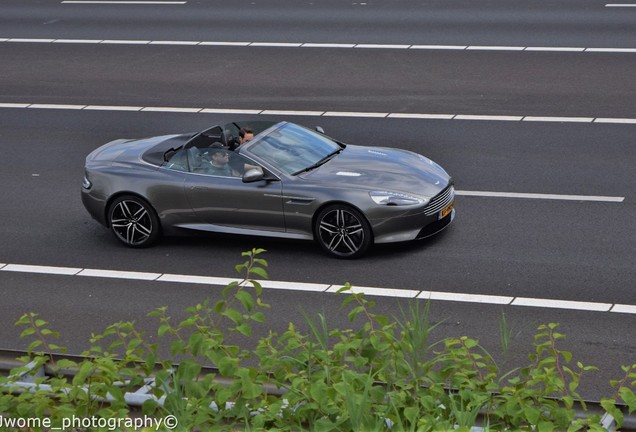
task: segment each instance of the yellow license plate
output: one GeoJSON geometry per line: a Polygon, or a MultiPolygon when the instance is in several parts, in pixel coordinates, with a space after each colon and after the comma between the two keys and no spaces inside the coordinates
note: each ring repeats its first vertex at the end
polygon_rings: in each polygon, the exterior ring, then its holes
{"type": "Polygon", "coordinates": [[[438,220],[440,220],[448,216],[452,211],[454,207],[454,203],[451,203],[450,205],[439,212],[438,216],[438,220]]]}

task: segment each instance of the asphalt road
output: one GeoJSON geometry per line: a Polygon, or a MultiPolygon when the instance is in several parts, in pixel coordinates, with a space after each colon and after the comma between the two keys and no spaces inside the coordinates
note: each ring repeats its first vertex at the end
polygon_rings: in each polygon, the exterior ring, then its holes
{"type": "MultiPolygon", "coordinates": [[[[49,1],[4,1],[0,6],[0,146],[4,168],[0,172],[0,348],[26,348],[13,324],[23,312],[37,311],[63,334],[61,343],[77,354],[86,347],[87,336],[118,320],[135,320],[150,331],[152,321],[144,316],[151,308],[169,305],[176,315],[208,295],[217,296],[221,288],[195,284],[35,273],[34,268],[15,272],[3,264],[232,277],[241,252],[256,247],[265,247],[272,281],[335,285],[351,282],[354,286],[569,301],[560,308],[483,304],[472,301],[432,301],[431,320],[439,322],[438,337],[467,334],[478,338],[492,353],[499,353],[498,319],[505,314],[513,329],[512,365],[526,358],[536,325],[558,321],[567,338],[563,346],[583,362],[603,369],[584,383],[583,392],[590,400],[609,394],[608,378],[620,376],[620,365],[636,363],[635,169],[636,89],[633,84],[636,49],[636,9],[609,8],[599,1],[532,2],[467,0],[402,2],[266,1],[189,2],[181,6],[80,5],[49,1]],[[314,243],[218,236],[168,238],[152,249],[140,251],[120,247],[110,233],[91,220],[79,198],[85,154],[106,141],[196,130],[237,118],[290,119],[261,110],[294,110],[293,121],[310,126],[321,125],[329,134],[350,143],[407,148],[425,154],[448,169],[461,191],[549,194],[552,199],[459,195],[456,223],[438,237],[417,243],[377,246],[362,260],[342,261],[326,258],[314,243]],[[180,45],[174,41],[248,42],[252,45],[180,45]],[[577,310],[575,301],[608,306],[604,311],[577,310]],[[273,46],[277,43],[344,44],[348,46],[273,46]],[[214,108],[221,113],[181,112],[174,108],[214,108]],[[336,115],[298,115],[300,111],[340,112],[336,115]],[[598,196],[624,198],[619,202],[588,200],[598,196]],[[229,114],[234,109],[253,110],[258,114],[229,114]],[[132,105],[156,110],[120,111],[132,105]],[[384,44],[379,49],[355,44],[384,44]],[[510,47],[545,47],[537,51],[510,47]],[[156,107],[174,107],[161,113],[156,107]],[[605,52],[578,49],[611,49],[605,52]]],[[[268,289],[265,300],[273,306],[266,328],[283,331],[288,321],[302,321],[302,312],[326,312],[332,325],[349,325],[340,306],[341,297],[331,293],[268,289]]],[[[379,311],[396,315],[407,300],[384,295],[376,298],[379,311]]]]}

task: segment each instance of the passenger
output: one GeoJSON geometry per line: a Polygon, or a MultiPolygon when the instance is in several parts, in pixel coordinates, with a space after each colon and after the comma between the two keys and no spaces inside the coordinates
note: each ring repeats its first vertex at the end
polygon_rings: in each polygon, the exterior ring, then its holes
{"type": "Polygon", "coordinates": [[[239,145],[249,141],[254,137],[254,134],[252,129],[248,127],[244,127],[239,130],[239,145]]]}

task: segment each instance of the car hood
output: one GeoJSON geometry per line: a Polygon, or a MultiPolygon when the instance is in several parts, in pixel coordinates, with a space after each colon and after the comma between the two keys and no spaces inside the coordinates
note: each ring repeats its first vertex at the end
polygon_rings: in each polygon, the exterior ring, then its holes
{"type": "Polygon", "coordinates": [[[336,186],[349,188],[353,186],[369,190],[377,190],[407,193],[426,198],[431,198],[443,190],[451,181],[451,177],[445,172],[443,168],[428,158],[412,152],[398,149],[348,145],[340,154],[318,168],[302,175],[302,179],[323,183],[332,183],[336,186]]]}

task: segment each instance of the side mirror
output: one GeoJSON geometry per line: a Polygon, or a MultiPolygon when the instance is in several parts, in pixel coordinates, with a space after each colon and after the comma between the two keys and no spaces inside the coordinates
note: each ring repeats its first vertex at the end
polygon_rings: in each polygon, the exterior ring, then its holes
{"type": "Polygon", "coordinates": [[[242,179],[243,182],[246,183],[256,182],[264,179],[264,175],[262,171],[258,169],[253,168],[248,170],[243,174],[242,179]]]}
{"type": "Polygon", "coordinates": [[[324,135],[325,133],[324,129],[322,127],[318,126],[316,126],[315,130],[320,133],[324,135]]]}

